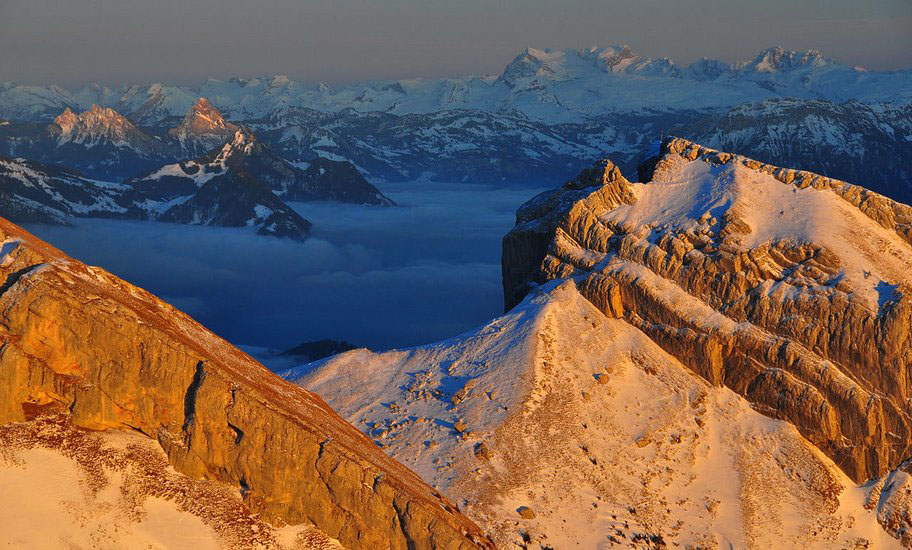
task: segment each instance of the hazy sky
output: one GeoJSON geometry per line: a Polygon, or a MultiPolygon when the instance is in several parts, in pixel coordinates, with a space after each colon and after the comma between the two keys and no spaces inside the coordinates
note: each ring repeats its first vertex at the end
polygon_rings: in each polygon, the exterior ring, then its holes
{"type": "Polygon", "coordinates": [[[765,47],[779,45],[791,49],[819,49],[832,58],[873,69],[912,68],[912,0],[531,0],[523,1],[461,0],[0,0],[0,81],[72,85],[92,81],[110,83],[162,81],[190,85],[209,77],[285,74],[302,81],[338,83],[356,80],[497,73],[518,53],[528,46],[559,48],[628,43],[640,56],[667,56],[682,64],[703,56],[732,61],[750,58],[765,47]]]}

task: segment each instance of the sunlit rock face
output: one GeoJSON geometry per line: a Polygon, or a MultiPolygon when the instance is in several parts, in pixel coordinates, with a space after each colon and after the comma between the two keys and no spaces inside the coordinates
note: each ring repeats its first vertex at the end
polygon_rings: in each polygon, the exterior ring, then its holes
{"type": "Polygon", "coordinates": [[[552,279],[572,278],[583,295],[607,315],[626,319],[706,380],[733,389],[767,415],[791,421],[807,439],[828,455],[856,482],[878,477],[899,466],[912,452],[912,362],[910,356],[912,209],[863,188],[810,173],[784,169],[673,138],[662,142],[658,153],[640,167],[640,183],[629,183],[607,161],[558,189],[532,199],[517,212],[517,225],[503,241],[504,291],[508,309],[536,285],[552,279]]]}
{"type": "Polygon", "coordinates": [[[279,379],[268,370],[173,307],[98,268],[82,265],[5,220],[0,221],[0,424],[30,421],[39,411],[60,412],[73,427],[100,431],[126,430],[155,440],[175,470],[192,478],[216,480],[242,493],[245,506],[275,524],[312,524],[347,547],[384,548],[471,548],[491,546],[477,527],[407,468],[389,458],[313,394],[279,379]]]}
{"type": "Polygon", "coordinates": [[[169,136],[177,140],[183,153],[187,156],[194,157],[202,155],[220,146],[229,141],[238,129],[237,125],[226,121],[220,112],[212,106],[208,99],[201,97],[188,111],[179,125],[169,130],[169,136]]]}

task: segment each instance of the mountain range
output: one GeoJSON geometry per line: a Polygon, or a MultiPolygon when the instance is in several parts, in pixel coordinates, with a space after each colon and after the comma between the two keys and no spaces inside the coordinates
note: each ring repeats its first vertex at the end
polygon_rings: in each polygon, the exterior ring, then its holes
{"type": "Polygon", "coordinates": [[[747,102],[784,97],[842,102],[852,98],[871,103],[912,99],[912,71],[873,72],[840,64],[817,51],[797,52],[770,47],[749,61],[730,64],[705,58],[683,68],[667,58],[655,59],[640,57],[624,46],[580,50],[526,49],[508,64],[500,75],[432,80],[425,79],[373,82],[333,87],[324,84],[304,85],[283,76],[250,79],[208,80],[199,87],[125,85],[115,89],[96,84],[71,92],[59,86],[35,87],[5,83],[0,90],[0,119],[49,121],[65,108],[86,109],[94,104],[112,107],[142,125],[155,125],[174,117],[182,117],[200,96],[206,97],[233,121],[264,118],[283,108],[302,108],[334,113],[350,108],[360,112],[385,112],[398,115],[431,113],[444,110],[520,111],[530,117],[551,123],[577,121],[617,112],[703,110],[731,107],[747,102]]]}
{"type": "Polygon", "coordinates": [[[569,178],[607,152],[625,173],[632,176],[644,150],[656,135],[675,134],[743,154],[859,183],[899,200],[912,200],[912,188],[907,167],[912,159],[912,71],[875,72],[843,65],[815,51],[799,52],[770,48],[748,61],[730,64],[706,58],[682,67],[667,59],[643,58],[623,46],[582,50],[529,49],[517,56],[499,75],[431,80],[423,79],[361,83],[341,86],[305,85],[285,77],[209,80],[197,87],[127,85],[116,89],[94,84],[73,92],[58,86],[37,87],[7,83],[0,86],[0,118],[10,122],[0,127],[0,153],[78,169],[91,177],[120,180],[160,165],[163,146],[172,162],[200,156],[239,125],[249,128],[278,154],[295,163],[321,158],[350,162],[372,182],[427,180],[446,182],[478,182],[539,185],[569,178]],[[123,138],[106,138],[87,155],[93,140],[63,143],[58,126],[74,117],[64,110],[93,112],[112,108],[147,136],[139,137],[126,124],[123,138]]]}
{"type": "Polygon", "coordinates": [[[44,164],[22,158],[0,157],[0,212],[13,221],[67,224],[72,217],[105,217],[231,227],[254,226],[258,234],[304,240],[312,225],[282,201],[328,200],[388,206],[395,204],[364,179],[355,167],[344,161],[317,158],[308,163],[293,163],[275,154],[248,129],[229,123],[203,98],[198,99],[178,125],[167,133],[173,141],[162,141],[143,132],[114,110],[96,106],[78,115],[68,109],[31,138],[21,136],[10,141],[10,151],[42,160],[44,164]],[[201,150],[209,152],[190,160],[169,162],[201,150]],[[83,177],[81,173],[121,180],[107,181],[83,177]]]}

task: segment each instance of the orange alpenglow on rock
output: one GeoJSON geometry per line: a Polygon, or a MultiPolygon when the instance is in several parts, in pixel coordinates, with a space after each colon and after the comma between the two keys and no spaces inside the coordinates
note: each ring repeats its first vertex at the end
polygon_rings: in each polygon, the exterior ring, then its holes
{"type": "Polygon", "coordinates": [[[490,548],[494,545],[472,522],[410,470],[384,454],[370,440],[333,412],[319,397],[280,378],[179,311],[146,292],[98,268],[85,266],[5,220],[0,221],[0,425],[27,422],[61,414],[73,426],[103,431],[124,430],[156,440],[173,468],[191,478],[217,480],[229,487],[240,488],[247,508],[276,525],[310,523],[348,548],[490,548]]]}

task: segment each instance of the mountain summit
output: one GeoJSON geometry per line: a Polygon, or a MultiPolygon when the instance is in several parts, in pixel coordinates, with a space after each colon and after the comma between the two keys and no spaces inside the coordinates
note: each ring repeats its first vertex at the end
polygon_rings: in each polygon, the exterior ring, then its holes
{"type": "Polygon", "coordinates": [[[54,119],[53,124],[57,126],[58,144],[62,145],[68,142],[73,142],[91,146],[106,141],[116,145],[136,147],[141,144],[149,144],[151,139],[143,133],[124,117],[111,108],[106,108],[93,104],[91,108],[78,115],[68,108],[54,119]]]}
{"type": "Polygon", "coordinates": [[[190,109],[184,117],[180,125],[169,130],[169,135],[178,140],[184,153],[191,157],[195,157],[205,153],[227,142],[238,130],[238,126],[226,121],[218,110],[212,106],[208,99],[201,97],[190,109]]]}

